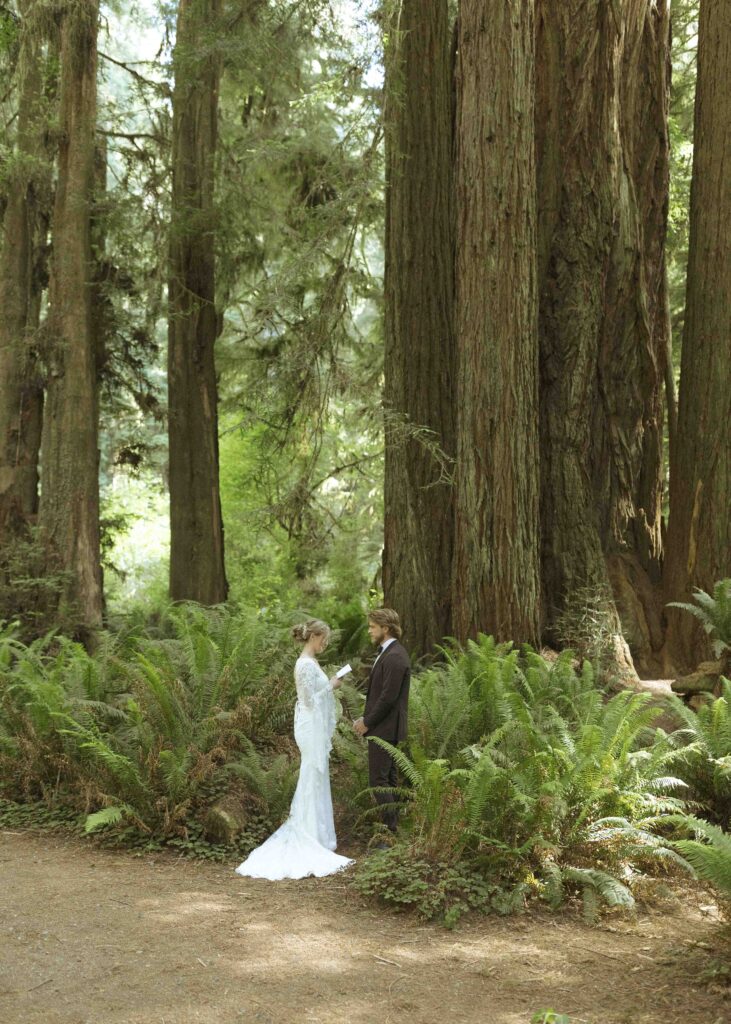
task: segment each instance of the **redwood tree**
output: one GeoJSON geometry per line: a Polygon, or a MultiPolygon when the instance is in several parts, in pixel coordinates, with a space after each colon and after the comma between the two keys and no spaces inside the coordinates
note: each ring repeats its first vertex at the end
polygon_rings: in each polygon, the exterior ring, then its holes
{"type": "Polygon", "coordinates": [[[458,368],[455,398],[458,415],[455,552],[453,585],[455,634],[463,639],[483,630],[499,638],[537,642],[540,628],[538,419],[538,376],[534,130],[534,0],[463,0],[459,20],[457,82],[456,158],[457,257],[456,262],[456,325],[458,368]]]}
{"type": "Polygon", "coordinates": [[[655,586],[660,578],[662,391],[668,348],[664,249],[668,167],[667,118],[669,20],[667,5],[641,0],[600,3],[595,0],[538,1],[537,52],[538,241],[540,290],[542,574],[549,628],[586,591],[594,595],[618,665],[631,676],[632,666],[616,607],[619,602],[633,650],[647,661],[662,643],[655,586]]]}
{"type": "Polygon", "coordinates": [[[97,37],[99,14],[98,0],[74,0],[60,7],[59,151],[57,184],[52,220],[53,245],[49,291],[49,313],[46,399],[43,426],[41,492],[39,519],[49,554],[49,567],[62,570],[65,577],[59,620],[84,632],[100,625],[102,616],[102,590],[100,560],[98,463],[98,391],[91,304],[90,211],[94,179],[94,140],[97,105],[97,37]]]}
{"type": "Polygon", "coordinates": [[[209,605],[226,600],[227,588],[224,565],[224,540],[219,489],[217,389],[214,348],[219,329],[215,300],[215,244],[214,177],[220,68],[217,34],[221,0],[179,0],[174,64],[172,183],[172,215],[170,228],[168,362],[170,522],[171,530],[170,593],[173,600],[190,599],[209,605]]]}
{"type": "Polygon", "coordinates": [[[400,0],[391,14],[386,51],[385,401],[386,413],[384,592],[386,604],[396,608],[404,620],[406,644],[423,655],[452,630],[450,582],[453,524],[449,461],[454,453],[454,402],[453,261],[451,37],[447,1],[400,0]]]}
{"type": "MultiPolygon", "coordinates": [[[[716,581],[731,576],[731,92],[731,20],[726,0],[702,0],[700,9],[689,254],[680,384],[677,439],[671,452],[670,509],[666,563],[666,595],[669,600],[688,601],[693,586],[711,592],[716,581]]],[[[685,613],[673,610],[669,622],[669,651],[678,668],[692,666],[706,650],[697,622],[685,613]]]]}
{"type": "Polygon", "coordinates": [[[41,437],[43,390],[36,358],[38,329],[43,285],[39,267],[47,219],[46,195],[49,190],[45,165],[42,95],[43,37],[38,26],[30,21],[31,0],[19,2],[20,27],[18,103],[16,144],[11,173],[6,185],[7,206],[5,210],[0,258],[0,473],[0,537],[6,546],[14,535],[23,534],[38,511],[38,459],[41,437]]]}

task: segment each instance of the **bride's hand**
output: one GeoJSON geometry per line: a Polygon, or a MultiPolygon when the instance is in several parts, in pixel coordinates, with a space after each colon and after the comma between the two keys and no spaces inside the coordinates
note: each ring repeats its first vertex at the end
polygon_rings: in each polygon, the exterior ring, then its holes
{"type": "Polygon", "coordinates": [[[332,689],[334,690],[338,688],[342,685],[342,678],[338,678],[336,674],[335,676],[331,677],[330,682],[332,689]]]}

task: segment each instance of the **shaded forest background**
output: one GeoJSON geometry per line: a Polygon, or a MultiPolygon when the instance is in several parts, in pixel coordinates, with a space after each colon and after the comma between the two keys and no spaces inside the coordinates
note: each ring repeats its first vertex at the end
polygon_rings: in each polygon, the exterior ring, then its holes
{"type": "Polygon", "coordinates": [[[597,636],[617,677],[675,674],[710,655],[700,624],[667,606],[730,575],[728,400],[729,367],[727,109],[723,104],[727,43],[718,4],[707,2],[705,96],[696,106],[698,3],[514,4],[490,33],[468,3],[458,20],[447,2],[427,13],[414,3],[367,7],[310,3],[52,4],[28,1],[2,8],[3,112],[3,490],[2,614],[38,634],[53,625],[87,640],[104,620],[151,612],[164,598],[315,611],[353,630],[371,595],[400,609],[412,653],[428,656],[445,636],[498,638],[579,648],[597,636]],[[489,42],[515,29],[504,68],[489,42]],[[705,119],[704,144],[693,163],[694,122],[705,119]]]}
{"type": "Polygon", "coordinates": [[[339,20],[326,4],[236,5],[212,12],[222,21],[191,24],[174,57],[177,9],[153,4],[102,7],[98,38],[79,38],[85,19],[95,18],[93,6],[29,4],[3,8],[4,116],[3,182],[4,408],[3,549],[3,614],[39,633],[54,624],[82,633],[117,614],[148,613],[169,594],[169,499],[206,521],[174,524],[183,546],[173,596],[214,602],[227,596],[244,606],[330,609],[343,619],[349,606],[361,613],[368,588],[376,579],[381,544],[383,439],[380,393],[382,384],[382,158],[375,23],[348,10],[339,20]],[[186,162],[184,135],[199,131],[197,103],[205,107],[206,67],[216,80],[216,124],[201,211],[187,206],[198,185],[173,178],[175,160],[186,162]],[[67,328],[54,321],[49,298],[72,264],[59,241],[62,187],[68,190],[70,215],[82,218],[67,230],[93,280],[86,295],[68,298],[80,321],[67,328]],[[64,80],[64,60],[98,79],[98,95],[79,145],[84,180],[64,183],[66,118],[77,117],[75,91],[90,87],[79,78],[64,80]],[[195,383],[184,379],[168,393],[168,339],[207,356],[208,422],[198,422],[184,395],[195,383]],[[199,315],[168,292],[172,260],[186,261],[204,237],[210,272],[199,315]],[[59,372],[63,412],[55,413],[49,380],[63,344],[76,351],[85,345],[95,363],[79,424],[55,417],[72,416],[82,371],[68,363],[59,372]],[[50,454],[40,459],[40,491],[49,501],[37,507],[41,420],[49,446],[62,433],[67,479],[50,482],[50,454]],[[205,505],[218,459],[226,535],[225,578],[220,537],[213,553],[216,518],[205,505]],[[184,463],[210,460],[193,471],[202,488],[191,502],[188,479],[175,491],[177,450],[184,463]],[[92,428],[99,407],[99,511],[91,477],[98,443],[90,436],[85,450],[79,431],[92,428]],[[89,550],[74,549],[70,535],[89,532],[89,550]],[[97,567],[99,546],[104,570],[104,596],[97,567]],[[51,510],[52,488],[66,513],[51,510]]]}

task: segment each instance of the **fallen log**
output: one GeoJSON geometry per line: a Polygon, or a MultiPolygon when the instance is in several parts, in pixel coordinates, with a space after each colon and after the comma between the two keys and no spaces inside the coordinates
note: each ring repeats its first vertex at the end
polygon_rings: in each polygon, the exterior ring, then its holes
{"type": "Polygon", "coordinates": [[[675,693],[694,694],[708,692],[717,697],[721,695],[722,689],[721,679],[729,674],[729,667],[726,659],[717,661],[701,663],[693,673],[677,678],[671,682],[671,688],[675,693]]]}

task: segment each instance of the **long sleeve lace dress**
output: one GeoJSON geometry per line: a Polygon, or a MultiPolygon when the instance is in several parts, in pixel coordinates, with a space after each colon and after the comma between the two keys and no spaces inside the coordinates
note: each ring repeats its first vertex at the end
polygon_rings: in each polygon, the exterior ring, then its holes
{"type": "Polygon", "coordinates": [[[337,703],[328,678],[314,658],[304,655],[295,662],[295,678],[297,697],[294,724],[294,735],[301,754],[301,764],[298,782],[287,820],[235,870],[240,875],[273,880],[301,878],[310,875],[321,877],[341,870],[354,862],[335,853],[336,843],[329,775],[329,756],[337,720],[337,703]]]}

